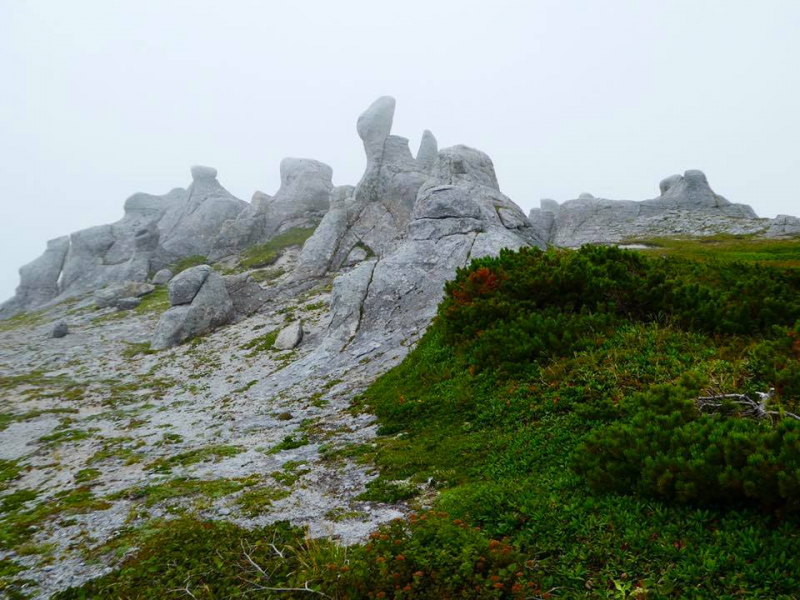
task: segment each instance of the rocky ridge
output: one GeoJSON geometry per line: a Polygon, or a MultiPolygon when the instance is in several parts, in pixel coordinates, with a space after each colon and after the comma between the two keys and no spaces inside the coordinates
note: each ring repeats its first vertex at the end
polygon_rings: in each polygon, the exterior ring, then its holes
{"type": "Polygon", "coordinates": [[[658,197],[644,201],[612,200],[595,197],[585,192],[576,199],[560,203],[550,199],[541,199],[540,208],[530,210],[529,219],[539,234],[550,244],[565,247],[575,247],[590,243],[621,243],[646,239],[677,236],[698,237],[720,234],[753,234],[769,237],[800,235],[800,219],[782,214],[774,219],[760,219],[749,205],[732,203],[712,190],[704,173],[698,170],[689,170],[682,175],[676,174],[662,180],[659,185],[660,193],[658,197]]]}
{"type": "MultiPolygon", "coordinates": [[[[212,167],[192,167],[192,184],[159,197],[138,193],[127,200],[122,220],[50,241],[43,255],[20,270],[20,287],[0,313],[0,406],[0,463],[14,475],[0,482],[0,499],[29,498],[0,516],[2,527],[40,515],[18,542],[0,548],[0,556],[24,568],[25,590],[39,599],[104,572],[120,560],[113,545],[130,533],[183,513],[253,526],[284,519],[309,527],[311,535],[328,535],[350,544],[409,508],[404,504],[382,505],[361,496],[374,472],[349,454],[353,446],[368,447],[376,436],[372,417],[349,412],[351,400],[377,377],[401,361],[433,318],[446,281],[473,259],[499,253],[502,248],[624,241],[631,237],[720,229],[787,236],[800,231],[798,218],[758,219],[751,209],[716,196],[700,171],[665,179],[659,198],[643,202],[610,201],[586,196],[560,204],[545,200],[529,217],[500,190],[492,161],[483,151],[461,145],[440,149],[434,135],[426,129],[415,157],[405,138],[392,134],[395,100],[382,96],[359,117],[356,129],[365,149],[366,169],[358,184],[333,186],[331,167],[310,159],[287,158],[280,164],[281,184],[274,197],[257,191],[249,204],[232,196],[219,183],[212,167]]],[[[422,502],[436,492],[423,489],[422,502]]]]}
{"type": "Polygon", "coordinates": [[[52,241],[43,256],[22,269],[19,293],[4,306],[0,330],[0,379],[5,426],[0,426],[0,461],[14,473],[0,484],[0,498],[29,498],[0,517],[1,525],[38,516],[35,528],[0,550],[0,557],[23,567],[24,590],[40,599],[106,571],[120,559],[106,544],[181,512],[253,526],[282,519],[309,526],[311,533],[354,542],[408,507],[377,504],[359,497],[373,475],[370,468],[347,457],[346,449],[370,443],[376,433],[370,416],[348,412],[352,397],[378,376],[401,361],[428,324],[443,293],[443,283],[474,258],[525,245],[545,246],[521,210],[500,192],[492,161],[482,152],[462,145],[439,150],[433,134],[425,131],[417,158],[410,153],[407,139],[391,134],[395,100],[384,96],[367,109],[356,124],[368,161],[358,185],[333,187],[330,168],[316,161],[289,158],[281,163],[281,187],[273,198],[257,191],[249,205],[226,193],[209,167],[192,168],[193,184],[160,197],[138,194],[127,201],[123,220],[52,241]],[[183,269],[179,260],[200,256],[208,262],[183,269]],[[313,230],[306,243],[276,241],[303,239],[289,234],[313,230]],[[268,249],[254,261],[243,260],[254,249],[268,249]]]}

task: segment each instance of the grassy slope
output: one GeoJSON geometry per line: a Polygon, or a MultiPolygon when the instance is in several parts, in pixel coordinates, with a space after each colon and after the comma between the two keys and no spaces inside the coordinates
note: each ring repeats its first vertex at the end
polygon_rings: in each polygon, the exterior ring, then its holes
{"type": "MultiPolygon", "coordinates": [[[[725,508],[682,505],[636,495],[595,494],[569,466],[582,439],[605,422],[605,411],[651,384],[676,381],[690,369],[723,390],[742,385],[762,389],[766,382],[752,380],[747,357],[757,338],[711,335],[688,331],[664,322],[630,322],[586,350],[540,362],[514,380],[491,372],[472,373],[434,326],[404,363],[377,381],[356,404],[374,411],[382,424],[378,447],[362,449],[379,466],[381,475],[367,493],[374,499],[399,499],[418,489],[438,488],[434,511],[387,528],[367,544],[344,551],[328,543],[303,541],[299,532],[278,526],[248,533],[226,525],[179,521],[142,538],[143,550],[123,568],[60,598],[145,598],[184,597],[178,589],[187,584],[196,598],[249,597],[310,597],[307,592],[257,589],[261,587],[303,587],[306,581],[334,598],[795,598],[800,597],[800,522],[797,517],[742,505],[725,508]],[[258,562],[272,577],[255,573],[242,548],[253,547],[258,562]],[[267,544],[274,541],[285,557],[279,559],[267,544]]],[[[800,257],[800,243],[727,239],[710,242],[661,242],[667,251],[706,260],[710,247],[719,259],[795,261],[800,257]]]]}

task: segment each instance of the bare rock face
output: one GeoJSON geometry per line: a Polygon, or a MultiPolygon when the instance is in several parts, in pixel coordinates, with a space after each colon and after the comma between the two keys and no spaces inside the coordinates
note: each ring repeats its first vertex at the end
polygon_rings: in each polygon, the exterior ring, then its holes
{"type": "Polygon", "coordinates": [[[501,249],[532,245],[544,247],[544,242],[519,207],[501,193],[491,159],[483,152],[463,145],[437,151],[435,137],[426,131],[416,160],[409,151],[407,139],[390,134],[395,105],[392,98],[382,97],[372,104],[359,118],[356,129],[364,143],[368,167],[355,190],[336,189],[330,210],[312,237],[304,244],[295,278],[313,277],[353,266],[334,280],[331,302],[331,316],[326,342],[330,348],[383,344],[390,338],[395,342],[422,334],[442,297],[444,282],[475,257],[498,254],[501,249]]]}
{"type": "Polygon", "coordinates": [[[341,241],[348,232],[349,220],[348,203],[352,204],[354,190],[353,186],[338,186],[332,191],[331,196],[330,209],[322,220],[312,236],[307,240],[302,249],[297,270],[298,275],[302,279],[320,277],[330,270],[341,241]]]}
{"type": "Polygon", "coordinates": [[[21,282],[15,298],[3,305],[3,316],[39,306],[60,297],[99,289],[110,284],[132,281],[145,282],[150,274],[184,257],[209,254],[224,224],[234,219],[249,205],[235,198],[220,185],[216,178],[217,170],[210,167],[192,167],[193,182],[188,189],[177,188],[162,196],[138,193],[125,200],[123,218],[115,223],[88,228],[50,242],[44,254],[21,270],[21,282]]]}
{"type": "Polygon", "coordinates": [[[131,310],[137,307],[142,301],[140,297],[128,297],[126,298],[122,298],[118,300],[115,305],[116,309],[121,311],[126,310],[131,310]]]}
{"type": "Polygon", "coordinates": [[[416,159],[417,164],[420,170],[428,172],[434,165],[438,156],[438,144],[436,139],[430,130],[425,130],[423,134],[417,154],[416,159]]]}
{"type": "Polygon", "coordinates": [[[617,243],[627,240],[674,235],[701,236],[722,233],[760,233],[767,227],[767,220],[759,219],[750,206],[730,202],[712,190],[704,173],[698,170],[688,170],[683,175],[677,174],[664,179],[659,183],[660,197],[644,201],[610,200],[595,197],[590,194],[582,194],[576,199],[559,204],[552,200],[543,200],[539,209],[532,210],[529,218],[535,228],[549,243],[559,246],[574,247],[589,243],[617,243]]]}
{"type": "Polygon", "coordinates": [[[233,304],[238,317],[246,316],[252,314],[261,308],[267,302],[267,296],[265,292],[250,274],[245,273],[243,274],[224,276],[226,288],[233,304]]]}
{"type": "Polygon", "coordinates": [[[212,261],[236,254],[250,245],[265,243],[277,235],[290,229],[307,229],[316,227],[328,211],[332,188],[332,169],[327,165],[316,160],[299,158],[284,158],[280,164],[281,185],[274,197],[257,191],[254,195],[251,204],[234,219],[224,223],[218,236],[208,256],[212,261]]]}
{"type": "Polygon", "coordinates": [[[430,132],[424,135],[420,153],[421,161],[413,157],[406,138],[390,134],[396,105],[394,99],[387,96],[376,100],[358,119],[356,129],[363,142],[367,161],[365,172],[355,189],[348,187],[336,188],[331,197],[331,209],[304,247],[298,270],[298,277],[318,276],[328,271],[336,271],[345,264],[354,248],[361,247],[367,254],[382,257],[396,249],[404,236],[411,221],[418,192],[432,170],[431,153],[436,149],[436,140],[430,132]]]}
{"type": "Polygon", "coordinates": [[[798,236],[800,236],[800,218],[794,216],[784,215],[779,215],[771,221],[767,230],[766,236],[772,238],[798,236]]]}
{"type": "Polygon", "coordinates": [[[160,318],[151,344],[154,349],[164,349],[184,342],[242,318],[251,314],[263,306],[267,299],[264,291],[252,277],[247,273],[223,277],[216,273],[207,265],[199,265],[185,270],[171,279],[168,285],[169,298],[171,307],[160,318]]]}
{"type": "Polygon", "coordinates": [[[167,211],[159,224],[161,231],[161,242],[157,256],[155,268],[162,268],[181,258],[189,256],[208,256],[213,249],[224,224],[228,221],[236,219],[240,213],[247,208],[248,204],[236,198],[220,185],[216,177],[216,169],[208,167],[192,167],[193,182],[186,191],[186,198],[181,202],[177,203],[167,211]]]}
{"type": "Polygon", "coordinates": [[[22,310],[42,305],[56,298],[59,294],[59,279],[69,247],[69,237],[65,236],[47,242],[47,248],[41,256],[20,268],[20,283],[16,290],[15,296],[0,307],[0,317],[9,316],[18,310],[22,310]]]}

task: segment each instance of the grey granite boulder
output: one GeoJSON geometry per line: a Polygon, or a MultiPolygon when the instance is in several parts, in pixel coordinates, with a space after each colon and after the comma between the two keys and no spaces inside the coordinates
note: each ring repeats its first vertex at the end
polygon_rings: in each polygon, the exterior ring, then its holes
{"type": "Polygon", "coordinates": [[[236,316],[236,311],[228,293],[224,279],[216,273],[208,272],[200,287],[189,304],[174,305],[163,313],[157,325],[151,345],[154,350],[164,349],[184,342],[197,336],[202,335],[233,321],[236,316]]]}
{"type": "MultiPolygon", "coordinates": [[[[370,105],[358,119],[356,129],[363,142],[367,161],[365,172],[354,191],[338,189],[332,194],[331,210],[304,247],[297,273],[298,277],[318,276],[327,271],[336,271],[346,264],[351,251],[359,245],[369,253],[381,257],[396,249],[411,222],[418,191],[428,176],[427,170],[432,167],[422,166],[412,155],[406,138],[391,134],[395,103],[392,97],[381,97],[370,105]]],[[[435,141],[428,135],[422,155],[432,150],[435,141]]]]}
{"type": "Polygon", "coordinates": [[[210,265],[200,265],[186,269],[172,278],[168,285],[169,301],[172,306],[187,304],[191,303],[212,271],[210,265]]]}
{"type": "Polygon", "coordinates": [[[122,298],[116,301],[115,306],[118,310],[131,310],[137,307],[142,301],[140,297],[125,297],[127,298],[122,298]]]}
{"type": "Polygon", "coordinates": [[[215,168],[206,166],[200,166],[199,165],[191,167],[191,173],[193,180],[197,181],[200,180],[216,180],[218,172],[215,168]]]}
{"type": "Polygon", "coordinates": [[[304,333],[301,319],[293,322],[281,330],[278,335],[274,344],[274,348],[278,350],[291,350],[298,346],[302,341],[304,333]]]}
{"type": "Polygon", "coordinates": [[[155,290],[155,286],[151,284],[138,282],[122,282],[124,283],[114,284],[98,290],[94,294],[95,305],[99,308],[115,307],[120,299],[133,297],[137,298],[148,294],[155,290]]]}
{"type": "Polygon", "coordinates": [[[267,300],[267,294],[248,272],[243,274],[224,276],[225,285],[238,317],[247,316],[257,311],[264,305],[267,300]]]}
{"type": "Polygon", "coordinates": [[[173,271],[167,268],[159,270],[152,278],[152,283],[156,285],[164,285],[168,283],[173,277],[173,271]]]}
{"type": "Polygon", "coordinates": [[[69,333],[69,329],[67,323],[63,320],[59,320],[51,330],[51,338],[63,338],[69,333]]]}

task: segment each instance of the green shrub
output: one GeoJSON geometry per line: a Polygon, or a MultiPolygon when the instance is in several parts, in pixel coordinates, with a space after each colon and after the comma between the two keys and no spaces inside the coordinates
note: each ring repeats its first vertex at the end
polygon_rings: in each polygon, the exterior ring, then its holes
{"type": "Polygon", "coordinates": [[[439,309],[439,317],[447,342],[459,349],[475,368],[499,368],[510,371],[519,370],[532,361],[579,351],[613,333],[614,328],[627,321],[656,322],[669,321],[687,329],[717,334],[753,335],[769,333],[773,326],[791,326],[800,316],[800,273],[796,271],[760,268],[751,264],[714,262],[698,263],[676,258],[651,259],[637,253],[616,248],[584,246],[579,251],[522,249],[518,252],[502,251],[499,257],[479,259],[458,272],[456,279],[446,285],[446,297],[439,309]]]}
{"type": "Polygon", "coordinates": [[[677,501],[704,504],[754,504],[759,507],[797,509],[800,505],[800,421],[782,418],[775,427],[767,420],[759,421],[733,416],[700,414],[694,403],[699,391],[679,386],[659,386],[633,399],[630,418],[609,425],[590,434],[573,455],[573,466],[596,491],[633,492],[677,501]]]}

